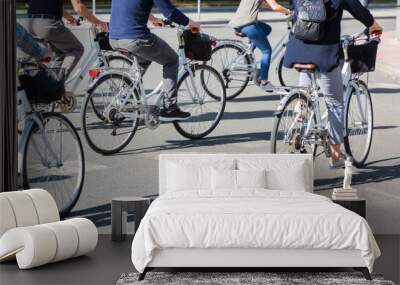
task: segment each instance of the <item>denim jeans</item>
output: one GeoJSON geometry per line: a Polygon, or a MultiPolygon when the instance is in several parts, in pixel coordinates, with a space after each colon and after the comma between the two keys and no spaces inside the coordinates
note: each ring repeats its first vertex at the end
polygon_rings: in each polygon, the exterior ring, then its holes
{"type": "Polygon", "coordinates": [[[144,74],[146,70],[151,63],[153,61],[163,66],[163,91],[166,92],[168,100],[165,107],[176,106],[178,70],[179,68],[179,58],[177,54],[164,40],[153,34],[149,34],[146,38],[136,39],[110,39],[110,44],[114,49],[121,48],[129,50],[137,59],[141,68],[142,74],[144,74]]]}
{"type": "Polygon", "coordinates": [[[257,48],[261,51],[262,55],[261,61],[260,80],[268,80],[268,77],[271,60],[272,49],[269,42],[267,37],[271,33],[272,27],[262,22],[257,22],[240,28],[239,31],[246,35],[257,48]]]}

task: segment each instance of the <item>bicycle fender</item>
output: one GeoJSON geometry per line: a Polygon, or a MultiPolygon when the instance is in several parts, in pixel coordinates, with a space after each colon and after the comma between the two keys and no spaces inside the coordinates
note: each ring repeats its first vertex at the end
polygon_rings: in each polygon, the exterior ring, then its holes
{"type": "Polygon", "coordinates": [[[221,40],[217,40],[217,43],[214,49],[220,46],[224,45],[229,44],[237,46],[246,50],[248,48],[246,44],[239,40],[229,39],[219,39],[221,40]]]}

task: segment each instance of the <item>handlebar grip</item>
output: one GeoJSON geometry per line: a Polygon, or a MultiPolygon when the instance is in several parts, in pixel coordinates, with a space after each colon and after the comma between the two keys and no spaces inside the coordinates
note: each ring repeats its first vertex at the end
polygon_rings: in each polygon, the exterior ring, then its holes
{"type": "Polygon", "coordinates": [[[168,26],[172,28],[175,28],[176,26],[173,22],[167,19],[164,19],[163,22],[165,26],[168,26]]]}

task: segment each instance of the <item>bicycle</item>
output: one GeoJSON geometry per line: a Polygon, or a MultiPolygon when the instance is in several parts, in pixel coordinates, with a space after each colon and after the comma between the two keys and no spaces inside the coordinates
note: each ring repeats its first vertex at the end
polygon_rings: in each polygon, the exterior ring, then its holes
{"type": "MultiPolygon", "coordinates": [[[[77,103],[76,97],[74,95],[78,88],[81,81],[87,76],[89,69],[95,66],[102,69],[127,69],[132,65],[133,60],[127,56],[111,49],[107,47],[107,45],[102,43],[102,36],[104,33],[99,32],[94,25],[91,25],[90,29],[90,34],[93,36],[94,40],[89,50],[81,60],[80,63],[74,72],[70,74],[67,80],[65,80],[65,85],[70,86],[69,91],[64,96],[61,101],[51,105],[51,111],[55,110],[57,104],[59,104],[63,112],[70,112],[74,110],[77,103]]],[[[25,62],[25,67],[39,68],[53,70],[59,70],[63,60],[63,56],[55,56],[57,57],[48,64],[38,64],[35,62],[25,62]]],[[[34,39],[43,45],[52,49],[57,54],[56,48],[54,48],[50,42],[38,37],[34,37],[34,39]]],[[[83,24],[81,18],[77,25],[83,24]]]]}
{"type": "MultiPolygon", "coordinates": [[[[259,67],[260,62],[256,60],[255,53],[255,47],[251,42],[245,43],[239,40],[225,39],[216,39],[216,46],[213,50],[212,56],[210,64],[212,66],[220,72],[224,80],[225,86],[227,90],[227,100],[233,99],[242,93],[251,80],[258,86],[259,72],[260,72],[259,67]]],[[[288,17],[286,20],[287,24],[287,31],[272,49],[271,62],[273,62],[279,58],[279,61],[276,70],[281,86],[296,86],[292,79],[295,78],[294,72],[283,65],[285,49],[288,41],[291,29],[292,18],[288,17]]],[[[245,37],[245,35],[241,33],[236,33],[234,34],[240,37],[245,37]]]]}
{"type": "MultiPolygon", "coordinates": [[[[18,173],[22,180],[22,189],[43,188],[50,192],[55,200],[61,217],[65,217],[76,204],[81,193],[84,182],[85,172],[85,162],[82,144],[76,129],[69,119],[60,113],[43,111],[49,109],[49,107],[42,108],[49,103],[31,103],[20,81],[20,76],[33,76],[44,69],[34,69],[25,70],[23,67],[25,62],[19,61],[17,81],[18,89],[17,95],[18,109],[18,123],[23,129],[19,132],[18,155],[18,173]]],[[[51,77],[53,73],[49,71],[51,77]]]]}
{"type": "MultiPolygon", "coordinates": [[[[87,95],[84,101],[81,114],[82,128],[85,138],[92,149],[96,152],[102,154],[114,154],[126,147],[134,137],[140,120],[144,120],[144,125],[151,130],[155,130],[162,122],[159,113],[164,104],[165,94],[162,90],[162,82],[151,92],[147,94],[142,81],[142,75],[136,58],[134,57],[134,62],[128,71],[116,70],[102,71],[98,69],[92,70],[92,75],[96,78],[88,90],[87,95]]],[[[191,113],[191,117],[183,121],[174,121],[173,124],[176,130],[183,136],[190,139],[199,139],[205,137],[216,128],[224,112],[226,100],[226,93],[222,78],[216,70],[207,65],[190,61],[185,57],[183,34],[184,27],[179,26],[177,30],[178,44],[179,42],[178,53],[180,65],[177,88],[177,104],[181,110],[191,113]],[[219,95],[217,99],[209,96],[210,91],[219,95]]],[[[166,21],[165,26],[175,27],[166,21]]],[[[128,51],[119,50],[128,55],[128,51]]]]}
{"type": "MultiPolygon", "coordinates": [[[[312,153],[316,158],[317,154],[317,148],[321,146],[326,157],[330,157],[329,140],[329,136],[327,128],[327,111],[322,116],[320,101],[319,102],[320,92],[316,78],[317,71],[315,66],[307,66],[302,70],[307,72],[311,75],[312,83],[311,88],[294,88],[281,100],[275,113],[275,121],[272,133],[271,142],[271,153],[312,153]]],[[[354,46],[355,42],[365,35],[367,35],[367,31],[350,36],[343,36],[341,40],[344,57],[344,64],[342,70],[342,74],[345,91],[344,94],[345,117],[344,124],[344,145],[346,154],[353,158],[353,164],[357,167],[362,167],[365,163],[369,154],[372,142],[373,132],[373,109],[371,96],[367,84],[363,81],[359,79],[361,73],[354,73],[353,68],[349,54],[349,48],[354,46]]],[[[375,63],[376,51],[379,39],[375,38],[370,39],[368,35],[367,42],[375,41],[376,47],[372,66],[368,69],[361,72],[373,71],[375,63]]]]}

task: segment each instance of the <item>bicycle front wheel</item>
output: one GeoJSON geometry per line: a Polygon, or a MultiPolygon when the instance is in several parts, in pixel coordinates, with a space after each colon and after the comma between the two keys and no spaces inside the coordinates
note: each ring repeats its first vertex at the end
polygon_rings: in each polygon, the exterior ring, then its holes
{"type": "Polygon", "coordinates": [[[139,123],[139,117],[138,110],[135,110],[140,100],[138,93],[132,88],[133,83],[129,77],[118,73],[113,74],[109,74],[99,79],[88,92],[82,107],[81,117],[83,133],[89,145],[95,152],[106,155],[113,154],[118,152],[128,145],[133,138],[139,123]]]}
{"type": "Polygon", "coordinates": [[[175,121],[174,125],[178,132],[183,136],[190,139],[197,139],[205,137],[216,128],[224,113],[226,101],[226,91],[221,77],[215,69],[207,65],[194,65],[192,69],[193,73],[188,71],[180,78],[178,85],[177,104],[180,109],[191,114],[190,118],[184,121],[175,121]],[[216,95],[216,97],[210,95],[209,91],[216,95]]]}
{"type": "Polygon", "coordinates": [[[315,158],[316,152],[315,136],[306,133],[308,125],[311,124],[311,128],[315,128],[316,121],[315,114],[313,117],[311,103],[308,99],[307,96],[300,91],[291,95],[284,105],[280,114],[276,116],[271,136],[271,142],[270,149],[271,153],[288,153],[292,154],[297,153],[311,153],[315,158]]]}
{"type": "MultiPolygon", "coordinates": [[[[222,44],[213,49],[211,59],[208,63],[220,73],[223,79],[225,85],[226,91],[226,96],[227,100],[231,100],[241,94],[248,84],[250,79],[252,75],[250,68],[245,68],[251,64],[251,59],[249,55],[241,56],[246,52],[244,48],[238,45],[230,43],[226,44],[222,44]],[[243,70],[233,70],[232,66],[235,62],[236,65],[241,65],[243,70]],[[242,58],[240,62],[236,62],[240,55],[242,58]]],[[[210,93],[211,96],[217,96],[214,94],[210,93]]]]}
{"type": "Polygon", "coordinates": [[[346,135],[344,139],[345,152],[353,158],[353,165],[357,167],[362,167],[365,163],[368,157],[372,143],[373,133],[373,109],[371,96],[367,84],[360,80],[356,84],[358,87],[358,91],[352,87],[353,89],[346,103],[347,111],[345,121],[346,135]]]}
{"type": "Polygon", "coordinates": [[[37,188],[41,188],[46,190],[51,193],[57,204],[61,217],[64,217],[75,205],[78,200],[81,193],[84,181],[85,169],[85,163],[82,145],[76,129],[70,121],[60,113],[43,113],[42,121],[43,127],[34,122],[28,133],[26,146],[23,155],[22,165],[23,183],[24,189],[37,188]]]}

